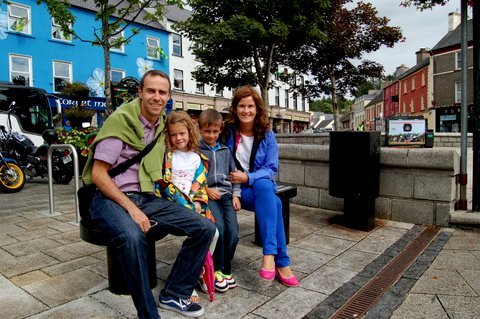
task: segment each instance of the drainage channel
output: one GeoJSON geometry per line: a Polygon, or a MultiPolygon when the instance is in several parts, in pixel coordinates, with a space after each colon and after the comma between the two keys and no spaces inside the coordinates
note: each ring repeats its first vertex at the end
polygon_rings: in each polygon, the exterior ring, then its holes
{"type": "Polygon", "coordinates": [[[373,278],[359,290],[341,307],[329,318],[331,319],[355,319],[362,318],[378,301],[412,264],[417,258],[428,246],[440,229],[432,226],[426,226],[426,228],[421,232],[396,256],[373,278]]]}

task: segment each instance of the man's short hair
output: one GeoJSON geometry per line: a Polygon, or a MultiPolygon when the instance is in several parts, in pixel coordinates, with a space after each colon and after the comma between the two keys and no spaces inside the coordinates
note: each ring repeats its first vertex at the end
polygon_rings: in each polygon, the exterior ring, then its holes
{"type": "Polygon", "coordinates": [[[207,109],[203,111],[202,112],[198,119],[198,121],[200,128],[205,127],[207,127],[213,125],[219,125],[221,129],[223,123],[223,119],[221,114],[217,111],[213,109],[207,109]]]}
{"type": "Polygon", "coordinates": [[[153,70],[147,70],[149,71],[145,72],[140,81],[139,88],[142,89],[143,89],[144,83],[145,78],[148,76],[159,76],[167,79],[169,84],[169,92],[171,89],[171,82],[169,76],[165,73],[163,71],[159,70],[151,69],[153,70]]]}

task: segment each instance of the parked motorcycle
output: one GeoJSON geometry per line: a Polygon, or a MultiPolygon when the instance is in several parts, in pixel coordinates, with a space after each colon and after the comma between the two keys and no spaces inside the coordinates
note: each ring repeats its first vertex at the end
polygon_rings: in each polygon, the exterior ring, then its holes
{"type": "MultiPolygon", "coordinates": [[[[48,129],[43,132],[42,137],[46,143],[37,148],[31,140],[27,136],[17,132],[12,132],[10,118],[15,111],[14,102],[9,106],[7,125],[9,126],[8,131],[4,126],[0,126],[0,139],[5,156],[12,158],[20,165],[28,179],[35,177],[48,177],[48,149],[58,138],[57,133],[52,129],[48,129]]],[[[73,168],[72,157],[68,149],[62,150],[55,149],[52,153],[52,177],[55,182],[61,184],[67,184],[73,179],[73,168]]]]}
{"type": "Polygon", "coordinates": [[[9,193],[18,192],[23,189],[25,182],[25,176],[23,171],[21,167],[17,163],[14,159],[3,157],[3,150],[0,154],[0,191],[5,193],[9,193]]]}

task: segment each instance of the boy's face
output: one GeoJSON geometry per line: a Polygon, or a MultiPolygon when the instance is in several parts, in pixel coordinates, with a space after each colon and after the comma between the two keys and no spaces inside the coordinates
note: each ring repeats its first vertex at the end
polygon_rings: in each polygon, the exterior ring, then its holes
{"type": "Polygon", "coordinates": [[[203,140],[209,146],[215,146],[216,143],[221,132],[221,125],[219,124],[211,124],[213,125],[205,126],[200,128],[200,132],[203,140]]]}

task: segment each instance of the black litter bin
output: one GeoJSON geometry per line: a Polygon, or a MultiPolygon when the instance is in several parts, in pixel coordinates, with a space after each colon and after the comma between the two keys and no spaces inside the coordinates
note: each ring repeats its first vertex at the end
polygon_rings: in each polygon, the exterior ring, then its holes
{"type": "Polygon", "coordinates": [[[425,148],[433,148],[434,144],[434,134],[433,130],[427,130],[425,137],[425,148]]]}
{"type": "Polygon", "coordinates": [[[344,214],[340,222],[350,228],[369,231],[374,228],[375,206],[374,208],[375,198],[379,196],[380,146],[380,139],[381,135],[379,131],[367,132],[351,132],[335,131],[330,133],[329,186],[329,194],[335,197],[344,198],[344,214]]]}

